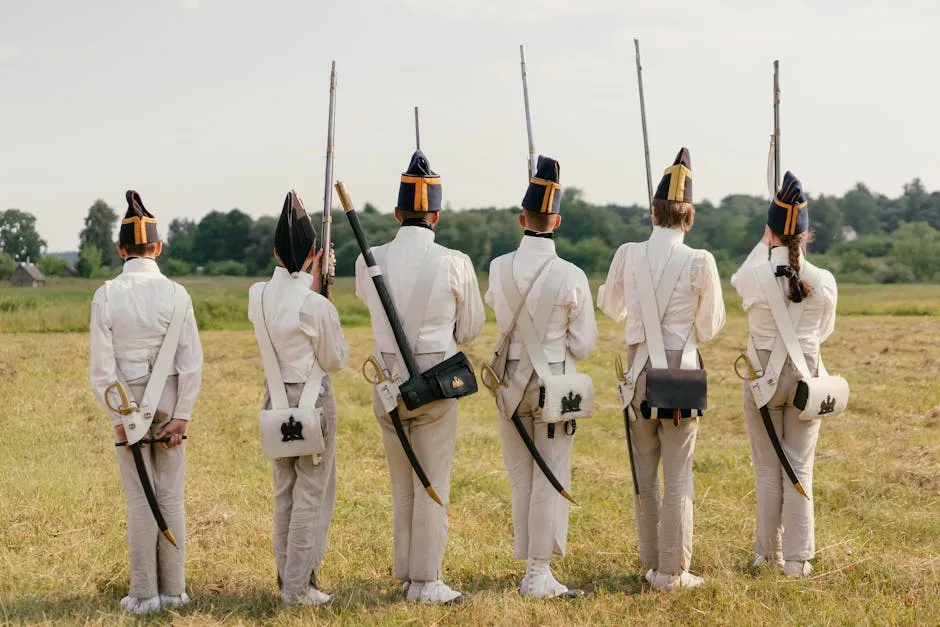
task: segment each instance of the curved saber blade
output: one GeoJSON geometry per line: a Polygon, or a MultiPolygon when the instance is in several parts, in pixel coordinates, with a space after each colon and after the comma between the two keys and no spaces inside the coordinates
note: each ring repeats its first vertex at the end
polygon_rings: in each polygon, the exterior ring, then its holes
{"type": "Polygon", "coordinates": [[[179,548],[177,543],[160,510],[157,501],[153,488],[148,476],[142,455],[140,441],[128,447],[130,448],[143,490],[149,506],[154,516],[157,526],[161,532],[174,547],[179,548]]]}
{"type": "Polygon", "coordinates": [[[781,444],[774,427],[772,421],[769,411],[765,405],[759,409],[766,430],[773,447],[785,472],[798,493],[808,500],[810,500],[810,498],[799,480],[781,444]]]}
{"type": "Polygon", "coordinates": [[[399,415],[399,410],[396,408],[389,413],[397,435],[403,450],[416,475],[428,494],[430,498],[442,507],[445,506],[424,471],[417,458],[405,431],[399,415]]]}
{"type": "Polygon", "coordinates": [[[537,465],[553,487],[566,499],[574,505],[579,505],[561,484],[556,477],[538,450],[534,442],[526,430],[519,417],[517,412],[514,412],[511,418],[513,424],[537,465]]]}

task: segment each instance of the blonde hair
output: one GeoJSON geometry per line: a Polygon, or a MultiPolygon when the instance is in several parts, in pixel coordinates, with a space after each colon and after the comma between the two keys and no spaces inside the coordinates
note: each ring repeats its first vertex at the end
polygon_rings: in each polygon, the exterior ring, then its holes
{"type": "Polygon", "coordinates": [[[694,223],[695,213],[695,209],[693,203],[672,201],[663,199],[654,199],[652,210],[652,224],[665,228],[678,228],[684,232],[690,231],[694,223]]]}

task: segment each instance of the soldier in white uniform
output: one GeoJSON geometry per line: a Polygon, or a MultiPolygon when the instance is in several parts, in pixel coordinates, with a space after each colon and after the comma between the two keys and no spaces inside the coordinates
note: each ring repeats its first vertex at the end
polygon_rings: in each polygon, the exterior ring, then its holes
{"type": "MultiPolygon", "coordinates": [[[[684,234],[692,228],[695,212],[693,204],[690,154],[682,147],[673,165],[666,170],[654,196],[651,216],[653,231],[647,243],[625,243],[617,251],[598,295],[598,308],[614,320],[626,319],[625,336],[628,351],[628,371],[632,370],[634,357],[641,346],[645,349],[647,340],[640,299],[656,299],[655,295],[640,292],[632,255],[645,255],[655,286],[662,278],[675,254],[690,257],[679,273],[665,309],[660,311],[662,341],[668,368],[678,368],[688,341],[707,342],[715,337],[725,322],[725,313],[719,276],[714,258],[708,251],[688,248],[683,242],[684,234]]],[[[705,580],[690,573],[693,532],[693,489],[692,470],[694,449],[698,428],[698,416],[685,409],[657,408],[654,416],[646,401],[646,372],[651,366],[647,360],[636,380],[629,427],[633,438],[635,468],[642,508],[636,508],[640,563],[652,588],[665,591],[701,585],[705,580]],[[664,489],[661,497],[657,470],[662,459],[664,489]]]]}
{"type": "MultiPolygon", "coordinates": [[[[416,151],[406,172],[402,175],[395,217],[402,225],[392,242],[371,249],[387,281],[389,292],[406,327],[420,317],[416,338],[409,337],[418,367],[424,371],[456,353],[458,344],[470,342],[480,333],[485,317],[477,279],[472,262],[465,254],[433,243],[441,205],[440,177],[432,172],[424,153],[416,151]],[[415,289],[428,289],[426,310],[414,312],[415,289]]],[[[408,600],[426,603],[447,603],[460,600],[464,596],[446,585],[440,578],[447,533],[447,518],[444,509],[430,498],[418,480],[395,433],[391,419],[376,394],[373,406],[380,426],[389,470],[392,492],[395,577],[404,582],[408,600]]],[[[426,473],[446,506],[449,494],[451,460],[455,450],[458,412],[456,399],[437,400],[412,412],[399,400],[399,413],[413,448],[426,473]]],[[[394,336],[362,256],[356,261],[356,295],[369,307],[377,354],[393,376],[409,377],[397,352],[394,336]]]]}
{"type": "MultiPolygon", "coordinates": [[[[584,594],[581,590],[569,589],[554,578],[549,565],[552,555],[565,555],[568,525],[569,504],[554,488],[536,464],[510,419],[515,412],[558,479],[565,485],[570,484],[572,451],[575,422],[551,423],[540,421],[540,386],[538,374],[528,359],[524,371],[518,367],[525,348],[520,332],[513,328],[506,363],[506,377],[521,394],[508,401],[501,392],[497,397],[500,414],[500,432],[503,454],[511,485],[514,535],[514,558],[527,561],[526,573],[520,584],[520,594],[534,597],[575,597],[584,594]]],[[[543,290],[549,282],[560,282],[547,323],[542,346],[552,374],[564,374],[566,362],[583,359],[593,350],[598,336],[591,293],[586,274],[575,265],[558,259],[552,234],[561,225],[559,171],[558,161],[540,156],[537,171],[522,202],[523,213],[518,218],[524,233],[517,251],[498,257],[491,262],[486,302],[494,311],[502,335],[508,332],[515,314],[500,281],[507,263],[519,293],[525,296],[526,312],[535,319],[543,290]]]]}
{"type": "MultiPolygon", "coordinates": [[[[755,475],[757,510],[754,568],[769,567],[795,578],[808,577],[812,571],[810,561],[814,556],[814,516],[811,498],[815,451],[820,425],[820,420],[801,420],[793,399],[801,377],[789,355],[777,377],[777,388],[767,407],[784,451],[809,498],[800,495],[784,473],[747,381],[743,389],[744,409],[755,475]]],[[[821,362],[820,346],[834,331],[838,287],[831,273],[810,263],[804,255],[809,223],[807,203],[800,181],[788,171],[782,185],[769,207],[764,237],[731,280],[748,314],[749,333],[760,362],[759,369],[767,366],[771,351],[780,334],[760,283],[758,271],[769,263],[786,302],[803,303],[803,312],[794,328],[810,372],[817,373],[821,362]]]]}
{"type": "MultiPolygon", "coordinates": [[[[316,233],[298,195],[292,190],[287,196],[275,231],[274,254],[279,263],[270,281],[253,284],[249,294],[249,317],[255,326],[265,325],[277,362],[290,406],[297,407],[315,364],[326,373],[316,396],[316,407],[321,408],[320,421],[325,448],[322,454],[272,459],[274,494],[274,550],[282,601],[286,605],[318,605],[328,602],[332,597],[319,589],[316,574],[325,553],[329,528],[336,500],[336,452],[337,408],[330,374],[345,368],[348,357],[348,345],[344,337],[337,310],[329,299],[320,294],[322,251],[316,252],[316,233]]],[[[263,407],[271,408],[271,395],[267,383],[263,407]]]]}
{"type": "Polygon", "coordinates": [[[162,275],[155,259],[163,252],[155,218],[144,206],[138,192],[130,190],[126,193],[128,208],[120,227],[118,250],[124,262],[122,273],[96,291],[92,301],[90,331],[90,377],[93,394],[108,414],[117,442],[126,442],[127,438],[120,414],[110,409],[122,405],[113,385],[119,382],[134,400],[140,401],[173,316],[177,291],[185,295],[185,312],[179,343],[147,437],[154,439],[169,438],[165,443],[144,446],[142,450],[145,466],[159,506],[179,548],[159,533],[129,447],[116,447],[128,515],[127,537],[131,570],[129,594],[119,603],[125,612],[139,614],[188,603],[184,567],[186,528],[184,503],[185,443],[182,437],[186,432],[200,386],[203,357],[191,301],[184,288],[162,275]]]}

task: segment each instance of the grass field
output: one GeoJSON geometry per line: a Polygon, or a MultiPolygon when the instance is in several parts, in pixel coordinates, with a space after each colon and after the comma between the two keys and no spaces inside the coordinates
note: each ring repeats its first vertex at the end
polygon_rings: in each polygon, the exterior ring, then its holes
{"type": "MultiPolygon", "coordinates": [[[[593,376],[598,393],[596,416],[578,424],[571,492],[582,506],[572,509],[568,556],[553,565],[559,579],[590,592],[577,602],[523,600],[515,590],[525,566],[511,559],[510,491],[500,455],[495,404],[485,391],[462,401],[449,514],[451,533],[444,565],[446,581],[473,596],[470,602],[451,608],[413,606],[404,601],[391,574],[390,495],[378,429],[370,408],[371,390],[357,372],[371,345],[371,333],[346,281],[337,300],[345,320],[359,321],[345,331],[353,352],[348,368],[335,378],[339,408],[339,499],[320,581],[336,598],[329,607],[282,610],[277,599],[271,543],[270,463],[262,457],[255,424],[264,379],[255,341],[244,320],[246,280],[188,280],[203,327],[204,377],[188,444],[188,582],[194,602],[181,613],[156,615],[151,622],[181,624],[515,624],[940,624],[940,291],[935,287],[844,287],[836,333],[824,349],[828,368],[849,378],[854,393],[848,413],[824,423],[817,452],[815,495],[817,556],[813,578],[801,581],[748,573],[756,505],[738,382],[730,367],[746,335],[746,321],[729,293],[730,318],[718,340],[703,347],[710,378],[710,410],[703,420],[695,458],[696,522],[692,570],[707,578],[703,588],[666,595],[647,590],[639,570],[622,419],[615,398],[612,355],[622,348],[622,327],[599,316],[600,344],[582,368],[593,376]]],[[[42,290],[0,289],[0,329],[20,332],[0,334],[0,563],[0,622],[15,624],[133,624],[116,610],[128,584],[123,499],[108,425],[87,388],[88,335],[37,331],[85,329],[92,283],[70,281],[42,290]]],[[[466,351],[475,365],[484,361],[496,338],[492,322],[466,351]]]]}

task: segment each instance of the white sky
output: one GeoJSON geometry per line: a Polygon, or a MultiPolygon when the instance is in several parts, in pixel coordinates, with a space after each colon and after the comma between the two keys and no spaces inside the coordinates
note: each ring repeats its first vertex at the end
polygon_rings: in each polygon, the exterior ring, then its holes
{"type": "Polygon", "coordinates": [[[802,2],[630,0],[317,0],[0,0],[0,209],[17,207],[35,214],[50,251],[75,249],[86,210],[100,196],[123,214],[125,189],[135,187],[161,222],[162,235],[170,219],[237,207],[254,216],[277,213],[290,186],[302,193],[311,214],[321,210],[330,60],[338,61],[335,173],[360,207],[367,200],[388,211],[397,199],[398,178],[413,150],[412,107],[421,106],[422,146],[442,180],[445,198],[454,208],[517,205],[526,188],[526,142],[517,45],[525,43],[536,149],[561,161],[563,184],[581,187],[591,202],[645,203],[646,189],[632,38],[641,40],[654,184],[682,144],[691,148],[696,198],[716,201],[728,193],[766,194],[766,157],[772,122],[772,60],[781,59],[783,165],[799,175],[810,193],[842,194],[858,181],[893,197],[916,175],[931,189],[940,188],[940,153],[937,149],[940,88],[934,67],[940,56],[940,3],[930,0],[823,0],[802,2]]]}

